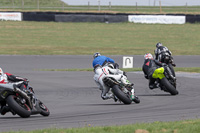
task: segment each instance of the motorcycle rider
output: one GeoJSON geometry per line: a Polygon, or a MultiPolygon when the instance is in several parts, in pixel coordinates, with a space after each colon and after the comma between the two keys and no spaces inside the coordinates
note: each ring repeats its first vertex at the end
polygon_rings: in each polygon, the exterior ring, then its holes
{"type": "Polygon", "coordinates": [[[94,52],[93,59],[94,57],[93,63],[93,67],[94,67],[98,64],[102,66],[103,66],[108,62],[112,63],[116,66],[114,67],[118,66],[117,62],[116,64],[114,60],[108,57],[102,55],[98,52],[96,52],[95,54],[94,52]]]}
{"type": "Polygon", "coordinates": [[[116,69],[117,64],[115,67],[113,63],[115,63],[113,59],[109,58],[110,57],[103,56],[99,53],[95,53],[93,57],[94,57],[93,64],[95,75],[94,74],[94,79],[100,90],[102,90],[102,92],[101,96],[103,100],[109,99],[112,98],[114,99],[113,94],[109,94],[110,87],[106,86],[103,81],[104,78],[107,77],[112,77],[116,79],[117,80],[121,80],[122,83],[128,86],[132,86],[134,84],[132,84],[128,81],[126,76],[124,75],[125,73],[117,68],[116,69]],[[104,66],[102,70],[102,65],[104,66]]]}
{"type": "Polygon", "coordinates": [[[151,89],[158,88],[158,83],[155,83],[156,79],[158,78],[158,74],[163,73],[164,73],[165,69],[163,66],[165,65],[165,63],[161,63],[157,60],[154,59],[151,53],[148,53],[144,55],[144,63],[142,69],[144,73],[145,78],[148,79],[149,79],[149,88],[151,89]]]}
{"type": "MultiPolygon", "coordinates": [[[[163,46],[163,44],[159,42],[156,44],[156,49],[154,50],[155,56],[155,60],[157,60],[161,62],[163,62],[163,57],[162,59],[163,53],[166,53],[170,55],[171,57],[172,53],[166,46],[163,46]]],[[[174,62],[172,62],[172,65],[175,67],[176,66],[174,62]]]]}
{"type": "MultiPolygon", "coordinates": [[[[11,82],[14,83],[16,82],[16,88],[17,87],[21,89],[22,90],[26,89],[26,87],[28,80],[26,78],[22,78],[11,74],[9,73],[4,73],[1,67],[0,69],[0,84],[6,84],[11,82]],[[20,81],[23,81],[23,83],[17,83],[18,82],[20,81]]],[[[7,112],[12,111],[10,112],[14,115],[15,114],[7,105],[6,107],[6,103],[2,102],[4,103],[0,103],[1,107],[0,111],[1,115],[5,115],[7,112]]]]}

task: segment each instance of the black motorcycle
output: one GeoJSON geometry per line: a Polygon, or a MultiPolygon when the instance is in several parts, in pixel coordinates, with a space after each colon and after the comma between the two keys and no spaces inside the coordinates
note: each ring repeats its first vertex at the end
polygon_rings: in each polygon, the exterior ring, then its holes
{"type": "MultiPolygon", "coordinates": [[[[11,110],[13,112],[20,116],[20,117],[25,118],[30,117],[30,115],[40,114],[44,116],[49,116],[50,113],[48,108],[37,98],[36,97],[34,92],[32,88],[28,86],[27,82],[26,90],[22,90],[18,88],[17,88],[15,83],[9,83],[7,84],[0,84],[0,103],[6,103],[6,107],[7,105],[11,110]]],[[[23,82],[18,82],[21,83],[23,82]]]]}
{"type": "Polygon", "coordinates": [[[159,77],[158,75],[159,78],[157,78],[157,81],[156,81],[161,89],[162,90],[168,92],[172,95],[177,95],[178,93],[178,91],[176,89],[176,78],[173,74],[173,73],[170,68],[167,64],[163,63],[164,71],[164,73],[159,73],[159,77]]]}

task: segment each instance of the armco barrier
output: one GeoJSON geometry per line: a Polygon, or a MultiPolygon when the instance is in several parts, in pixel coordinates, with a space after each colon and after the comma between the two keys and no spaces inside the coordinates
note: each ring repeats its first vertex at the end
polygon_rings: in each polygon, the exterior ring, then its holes
{"type": "MultiPolygon", "coordinates": [[[[22,11],[23,21],[45,21],[66,22],[104,22],[108,23],[121,22],[128,22],[128,15],[146,15],[144,14],[125,14],[119,13],[115,14],[107,13],[74,13],[56,12],[23,12],[22,11]]],[[[164,14],[167,15],[182,16],[186,16],[186,23],[193,23],[200,22],[200,15],[194,15],[176,14],[164,14]]],[[[159,15],[163,15],[161,14],[156,14],[159,15]]],[[[149,13],[148,15],[150,15],[149,13]]]]}
{"type": "Polygon", "coordinates": [[[90,14],[92,15],[84,14],[67,14],[65,15],[55,15],[55,21],[58,22],[104,22],[108,23],[119,22],[127,22],[128,18],[128,16],[126,15],[96,15],[90,14]]]}
{"type": "Polygon", "coordinates": [[[200,15],[186,15],[186,22],[191,23],[199,23],[200,21],[200,15]]]}
{"type": "Polygon", "coordinates": [[[51,21],[55,21],[55,14],[53,13],[43,12],[45,13],[41,12],[43,13],[39,12],[40,13],[36,12],[23,12],[23,21],[48,21],[46,22],[51,21]]]}

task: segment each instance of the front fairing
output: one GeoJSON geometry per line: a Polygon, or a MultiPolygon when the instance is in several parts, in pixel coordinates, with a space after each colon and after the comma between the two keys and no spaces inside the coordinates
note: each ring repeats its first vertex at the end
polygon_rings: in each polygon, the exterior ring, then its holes
{"type": "Polygon", "coordinates": [[[0,85],[0,101],[2,101],[6,99],[9,95],[11,95],[15,94],[15,93],[12,88],[4,87],[0,85]]]}

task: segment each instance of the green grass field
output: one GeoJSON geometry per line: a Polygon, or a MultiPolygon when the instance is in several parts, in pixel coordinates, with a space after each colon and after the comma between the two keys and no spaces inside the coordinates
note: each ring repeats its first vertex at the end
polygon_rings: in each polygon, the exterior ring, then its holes
{"type": "Polygon", "coordinates": [[[157,24],[145,24],[123,23],[108,23],[110,24],[102,23],[67,23],[45,22],[22,22],[0,21],[0,54],[23,55],[88,55],[92,54],[97,51],[107,55],[142,55],[148,52],[152,53],[155,48],[155,44],[158,42],[162,42],[166,46],[172,51],[173,55],[200,55],[200,40],[198,39],[200,34],[200,24],[167,25],[157,24]]]}
{"type": "Polygon", "coordinates": [[[92,127],[92,124],[85,125],[87,126],[83,128],[78,128],[60,129],[55,128],[49,129],[38,130],[32,131],[24,131],[4,132],[7,133],[199,133],[200,131],[200,119],[196,119],[198,120],[187,120],[183,121],[167,122],[161,122],[145,123],[129,125],[121,126],[100,127],[92,127]]]}

